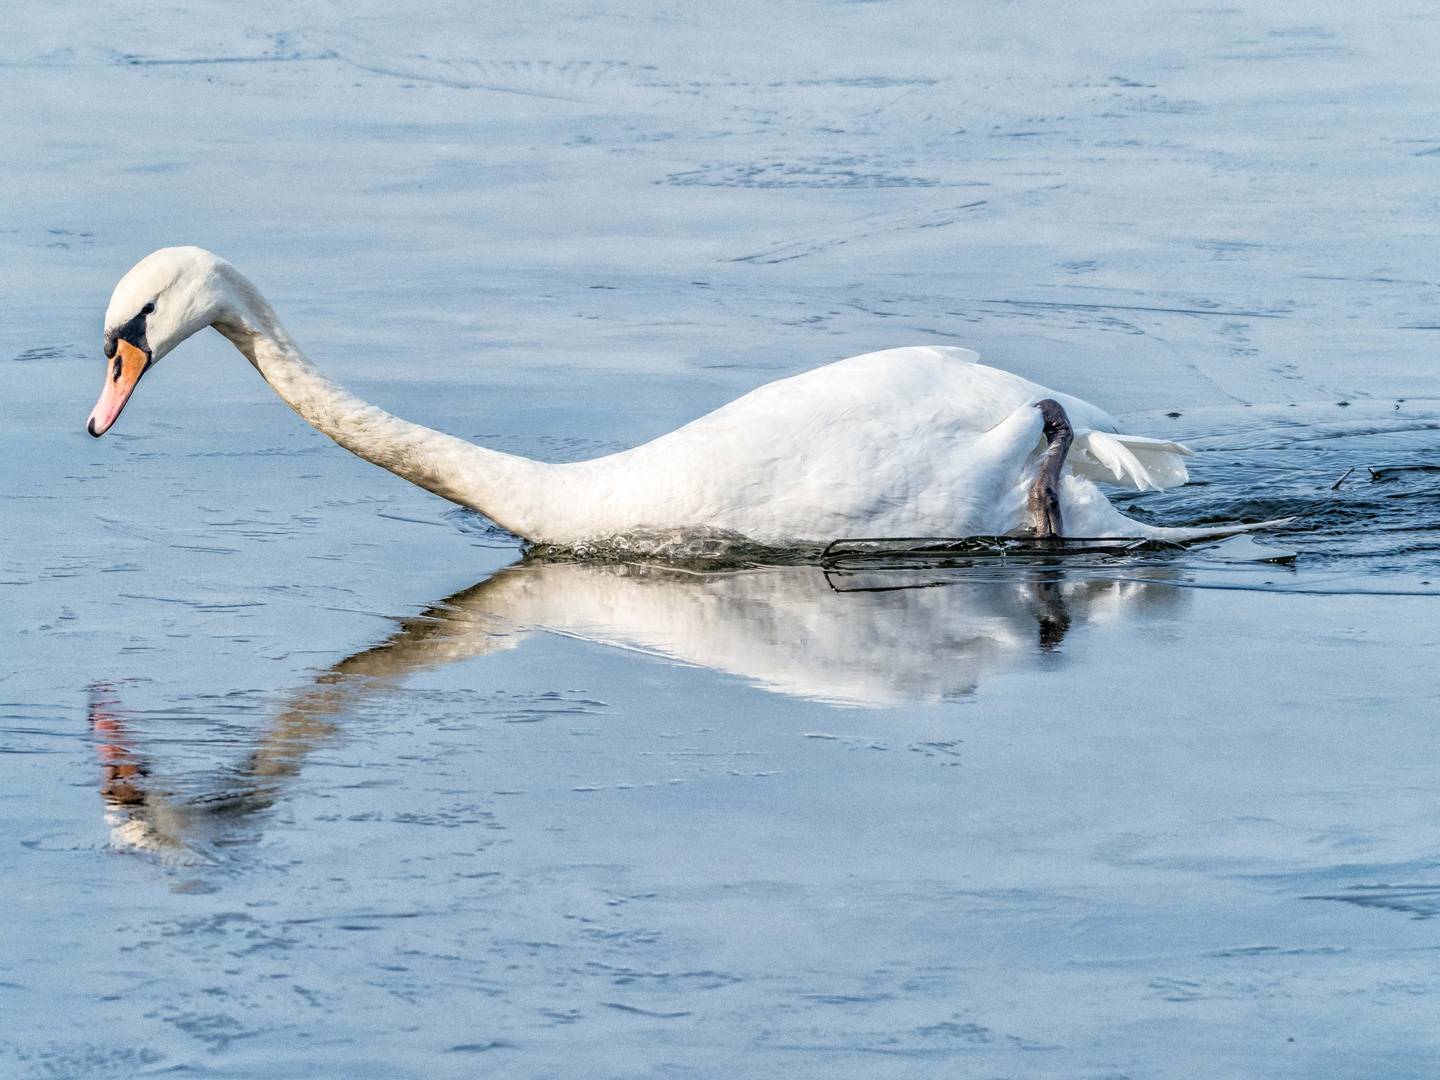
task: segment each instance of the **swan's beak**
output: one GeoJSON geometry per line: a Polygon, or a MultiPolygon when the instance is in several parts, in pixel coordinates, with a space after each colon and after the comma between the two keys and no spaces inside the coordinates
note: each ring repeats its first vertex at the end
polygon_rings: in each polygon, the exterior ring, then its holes
{"type": "Polygon", "coordinates": [[[151,359],[144,350],[125,340],[119,340],[114,357],[108,368],[104,388],[88,420],[87,429],[92,436],[99,437],[109,429],[121,413],[139,380],[149,365],[151,359]]]}

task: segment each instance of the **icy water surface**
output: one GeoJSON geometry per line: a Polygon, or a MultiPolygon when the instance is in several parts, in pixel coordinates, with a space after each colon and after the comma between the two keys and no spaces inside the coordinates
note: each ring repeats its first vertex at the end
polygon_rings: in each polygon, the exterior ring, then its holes
{"type": "Polygon", "coordinates": [[[0,594],[8,652],[0,673],[0,865],[6,877],[0,955],[0,1075],[120,1077],[1433,1077],[1440,1052],[1440,782],[1436,775],[1440,486],[1439,291],[1434,274],[1440,20],[1426,4],[1179,6],[812,2],[375,8],[203,3],[155,14],[107,4],[17,8],[0,47],[0,253],[0,594]],[[171,242],[209,246],[252,276],[317,363],[394,413],[513,452],[566,461],[636,445],[773,378],[888,345],[946,343],[1111,409],[1134,430],[1192,445],[1192,484],[1120,500],[1145,521],[1182,525],[1292,517],[1282,530],[1183,551],[793,560],[784,565],[524,558],[516,541],[340,451],[293,416],[217,335],[198,336],[159,366],[103,441],[82,432],[102,376],[99,321],[115,279],[149,250],[171,242]]]}

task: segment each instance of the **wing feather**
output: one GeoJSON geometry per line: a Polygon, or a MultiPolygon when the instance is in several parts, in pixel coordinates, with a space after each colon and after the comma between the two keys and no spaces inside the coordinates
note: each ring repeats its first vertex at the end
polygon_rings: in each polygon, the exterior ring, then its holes
{"type": "Polygon", "coordinates": [[[1098,431],[1078,432],[1068,461],[1072,472],[1087,479],[1140,490],[1157,490],[1183,483],[1188,479],[1188,473],[1182,460],[1182,456],[1192,456],[1193,452],[1181,444],[1138,436],[1114,434],[1098,431]]]}

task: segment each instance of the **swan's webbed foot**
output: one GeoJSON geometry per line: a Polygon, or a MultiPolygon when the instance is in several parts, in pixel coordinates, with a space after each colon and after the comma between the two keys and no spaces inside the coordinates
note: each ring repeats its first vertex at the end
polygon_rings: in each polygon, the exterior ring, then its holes
{"type": "Polygon", "coordinates": [[[1048,448],[1028,497],[1028,503],[1036,538],[1051,538],[1063,536],[1063,524],[1061,514],[1059,492],[1059,477],[1074,436],[1064,408],[1054,399],[1045,399],[1035,404],[1044,419],[1043,432],[1048,444],[1048,448]]]}

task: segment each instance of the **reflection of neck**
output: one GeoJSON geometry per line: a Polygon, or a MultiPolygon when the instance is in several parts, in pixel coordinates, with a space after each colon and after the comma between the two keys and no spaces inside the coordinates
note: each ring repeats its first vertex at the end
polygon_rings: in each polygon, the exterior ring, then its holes
{"type": "Polygon", "coordinates": [[[89,715],[102,768],[101,792],[118,846],[152,851],[170,858],[205,858],[206,847],[257,813],[272,807],[283,793],[283,781],[297,775],[310,752],[334,738],[337,727],[332,717],[350,708],[357,693],[366,689],[366,679],[347,676],[332,669],[299,693],[281,710],[243,764],[223,772],[196,795],[185,796],[154,783],[149,765],[123,721],[124,711],[109,686],[94,687],[89,715]]]}
{"type": "Polygon", "coordinates": [[[347,450],[437,495],[481,512],[512,531],[527,535],[534,526],[533,500],[527,498],[554,468],[531,460],[482,448],[447,434],[397,418],[351,394],[320,372],[295,344],[279,322],[269,304],[248,281],[230,269],[229,282],[240,303],[236,315],[216,322],[214,326],[244,354],[282,399],[305,420],[347,450]]]}

